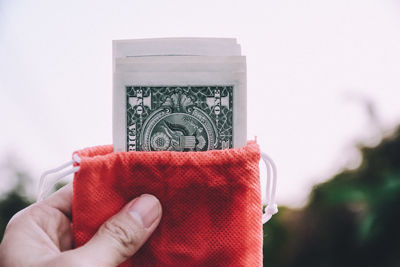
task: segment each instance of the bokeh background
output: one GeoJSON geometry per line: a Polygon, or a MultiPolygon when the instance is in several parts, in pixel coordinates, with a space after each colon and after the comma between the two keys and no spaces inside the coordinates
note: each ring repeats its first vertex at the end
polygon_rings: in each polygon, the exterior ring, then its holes
{"type": "Polygon", "coordinates": [[[73,151],[85,147],[111,143],[111,39],[167,37],[236,37],[248,62],[248,138],[257,136],[260,147],[274,159],[279,169],[278,200],[280,211],[264,228],[264,260],[266,266],[400,266],[400,228],[400,132],[398,128],[400,120],[400,2],[396,0],[340,0],[332,1],[310,0],[255,1],[221,0],[185,1],[181,0],[159,1],[101,1],[0,0],[0,234],[13,213],[34,201],[39,177],[42,172],[69,160],[73,151]]]}

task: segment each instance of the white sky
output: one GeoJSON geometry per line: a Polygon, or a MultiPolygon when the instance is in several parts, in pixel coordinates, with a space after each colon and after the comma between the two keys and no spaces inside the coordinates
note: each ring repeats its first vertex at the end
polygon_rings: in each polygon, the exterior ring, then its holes
{"type": "MultiPolygon", "coordinates": [[[[41,172],[69,160],[73,151],[84,147],[111,143],[111,40],[154,37],[237,37],[248,62],[248,137],[257,136],[262,149],[273,157],[279,168],[278,204],[297,206],[303,204],[313,184],[322,181],[339,169],[355,160],[357,155],[352,147],[360,140],[369,140],[376,134],[361,103],[363,98],[372,99],[384,128],[390,128],[400,122],[400,3],[395,0],[342,0],[328,1],[314,0],[244,1],[220,0],[186,1],[182,0],[158,1],[42,1],[24,1],[0,0],[0,158],[11,152],[19,156],[22,164],[38,178],[41,172]]],[[[3,186],[7,177],[1,177],[3,186]]]]}

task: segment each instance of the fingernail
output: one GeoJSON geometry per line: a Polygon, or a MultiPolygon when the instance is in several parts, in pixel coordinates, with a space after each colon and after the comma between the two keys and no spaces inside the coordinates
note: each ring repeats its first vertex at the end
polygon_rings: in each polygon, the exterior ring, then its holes
{"type": "Polygon", "coordinates": [[[160,205],[159,201],[155,196],[147,194],[143,194],[138,198],[133,201],[128,209],[131,216],[135,218],[136,220],[140,220],[145,228],[149,228],[156,220],[160,215],[160,205]]]}

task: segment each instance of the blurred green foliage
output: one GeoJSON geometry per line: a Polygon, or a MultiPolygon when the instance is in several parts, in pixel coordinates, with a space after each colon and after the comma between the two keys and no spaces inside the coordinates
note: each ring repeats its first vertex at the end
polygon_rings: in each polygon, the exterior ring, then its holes
{"type": "Polygon", "coordinates": [[[14,214],[31,204],[32,202],[26,195],[25,191],[27,182],[30,178],[27,173],[18,169],[13,165],[9,166],[2,166],[0,167],[11,169],[12,177],[16,182],[12,189],[4,195],[0,197],[0,240],[2,240],[4,231],[8,222],[14,214]]]}
{"type": "MultiPolygon", "coordinates": [[[[346,170],[339,173],[326,182],[315,186],[310,196],[309,202],[303,209],[291,209],[284,207],[280,207],[279,213],[264,225],[264,266],[278,267],[285,266],[310,266],[314,267],[347,266],[400,266],[400,225],[400,128],[392,136],[385,139],[375,148],[359,147],[363,159],[360,167],[354,170],[346,170]]],[[[25,197],[24,184],[28,176],[16,170],[15,177],[18,181],[15,187],[0,199],[0,235],[1,237],[7,223],[13,214],[30,204],[30,200],[25,197]]]]}
{"type": "Polygon", "coordinates": [[[400,266],[400,169],[400,128],[393,135],[385,139],[377,147],[359,147],[362,157],[362,162],[359,168],[352,170],[346,170],[336,175],[326,182],[315,186],[311,194],[309,203],[302,209],[296,210],[281,208],[279,213],[268,223],[264,225],[264,266],[392,266],[400,266]]]}

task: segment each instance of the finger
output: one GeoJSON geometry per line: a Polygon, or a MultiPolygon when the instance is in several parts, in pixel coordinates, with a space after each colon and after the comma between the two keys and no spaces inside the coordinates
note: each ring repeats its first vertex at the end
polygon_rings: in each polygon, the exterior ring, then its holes
{"type": "Polygon", "coordinates": [[[160,203],[158,199],[152,195],[144,194],[129,203],[118,213],[103,224],[95,235],[87,244],[80,248],[76,249],[76,252],[83,261],[90,263],[90,266],[117,266],[136,253],[137,250],[141,247],[158,225],[160,221],[162,212],[160,203]]]}
{"type": "Polygon", "coordinates": [[[57,191],[47,198],[38,203],[60,210],[63,213],[68,217],[70,217],[72,212],[72,202],[73,190],[72,183],[69,183],[57,191]]]}

